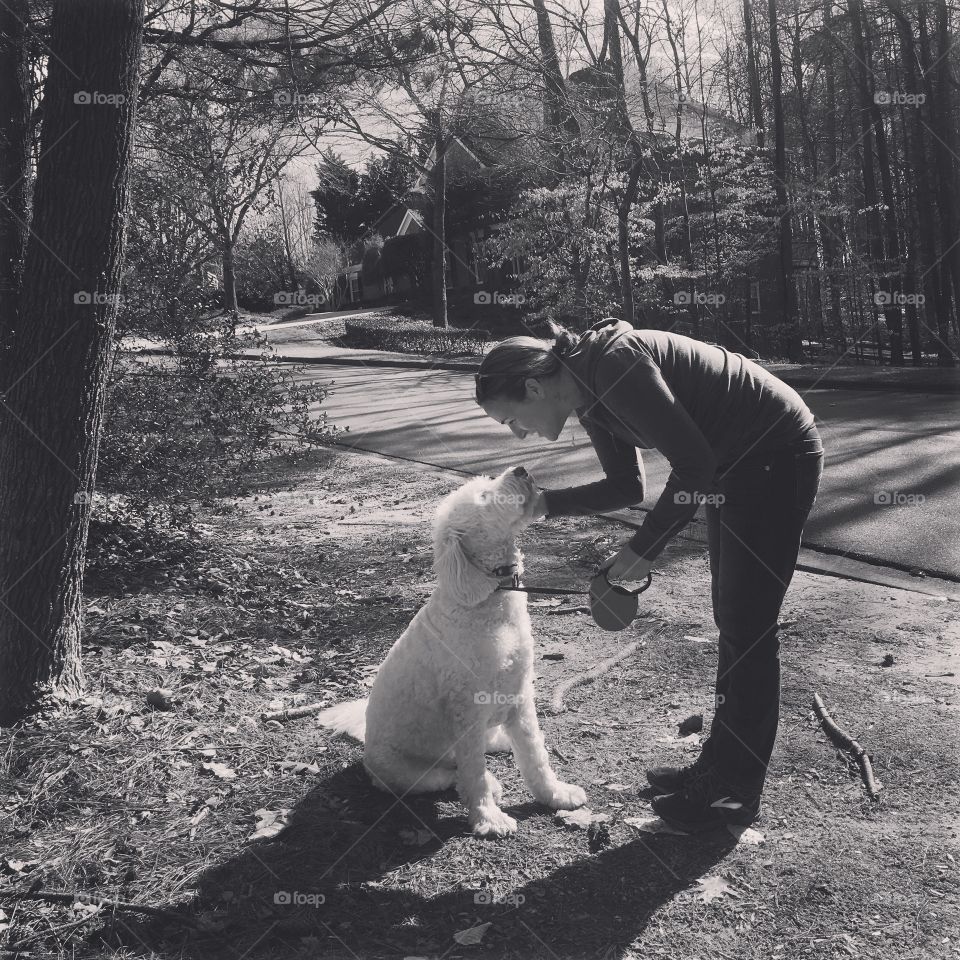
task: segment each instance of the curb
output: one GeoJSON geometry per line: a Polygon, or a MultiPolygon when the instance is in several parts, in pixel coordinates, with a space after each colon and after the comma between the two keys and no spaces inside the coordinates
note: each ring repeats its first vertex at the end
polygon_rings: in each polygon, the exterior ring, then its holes
{"type": "MultiPolygon", "coordinates": [[[[827,374],[819,377],[803,371],[778,370],[764,367],[782,381],[794,387],[860,390],[865,389],[891,390],[896,392],[921,393],[944,395],[960,395],[960,372],[955,383],[943,382],[922,383],[918,380],[897,382],[885,376],[867,376],[860,379],[834,378],[827,374]]],[[[272,362],[311,365],[378,367],[453,371],[474,374],[479,368],[479,364],[472,361],[431,360],[395,355],[385,357],[381,355],[368,358],[332,356],[306,357],[277,354],[267,358],[272,362]]],[[[159,348],[147,348],[135,352],[141,354],[172,355],[172,351],[159,348]]],[[[258,356],[258,353],[232,353],[223,355],[230,359],[241,359],[258,356]]]]}

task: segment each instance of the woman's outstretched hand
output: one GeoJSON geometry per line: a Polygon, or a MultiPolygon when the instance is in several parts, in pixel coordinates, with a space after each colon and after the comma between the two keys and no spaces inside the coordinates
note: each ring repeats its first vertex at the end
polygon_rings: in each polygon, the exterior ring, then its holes
{"type": "Polygon", "coordinates": [[[599,565],[601,571],[606,571],[608,580],[620,580],[628,582],[642,581],[646,579],[651,569],[651,562],[638,554],[628,545],[599,565]]]}

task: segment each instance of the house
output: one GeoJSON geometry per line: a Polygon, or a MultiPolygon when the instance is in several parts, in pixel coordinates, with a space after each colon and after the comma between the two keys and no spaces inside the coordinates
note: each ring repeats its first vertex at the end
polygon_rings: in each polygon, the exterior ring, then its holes
{"type": "MultiPolygon", "coordinates": [[[[728,338],[733,346],[750,338],[752,330],[775,318],[769,308],[777,301],[778,258],[762,248],[750,270],[754,274],[742,288],[722,292],[723,307],[698,302],[669,301],[648,311],[644,321],[653,325],[674,326],[690,317],[690,332],[699,331],[708,323],[717,339],[728,338]]],[[[677,93],[672,84],[649,80],[645,105],[636,71],[627,75],[627,106],[633,128],[646,137],[654,136],[667,147],[679,137],[691,150],[704,141],[704,132],[735,137],[746,143],[753,143],[753,132],[735,119],[714,107],[677,93]]],[[[483,262],[478,247],[492,224],[459,216],[455,203],[448,207],[447,256],[448,297],[453,300],[474,297],[501,298],[513,289],[513,278],[521,272],[522,263],[508,263],[496,268],[483,262]]],[[[453,139],[446,154],[448,183],[455,183],[461,174],[494,176],[499,166],[515,165],[530,138],[492,125],[482,133],[464,134],[453,139]]],[[[421,172],[407,196],[384,212],[369,231],[385,238],[387,243],[401,237],[419,237],[421,242],[430,243],[428,173],[421,172]]],[[[378,275],[368,268],[366,281],[361,262],[351,264],[342,276],[346,303],[369,302],[412,291],[415,284],[410,276],[378,275]]],[[[611,82],[609,72],[588,68],[570,75],[568,83],[577,85],[579,98],[610,96],[611,82]]],[[[431,170],[436,154],[432,148],[423,165],[431,170]]],[[[686,175],[682,160],[676,162],[677,176],[686,175]]],[[[668,296],[676,292],[666,284],[664,289],[668,296]]],[[[692,291],[691,298],[700,298],[702,291],[692,291]]]]}

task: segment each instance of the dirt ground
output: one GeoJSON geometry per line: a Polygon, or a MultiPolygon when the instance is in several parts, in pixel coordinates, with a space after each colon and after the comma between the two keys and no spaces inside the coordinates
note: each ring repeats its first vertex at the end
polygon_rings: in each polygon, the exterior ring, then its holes
{"type": "MultiPolygon", "coordinates": [[[[402,803],[372,790],[359,767],[361,748],[327,738],[311,718],[264,722],[263,711],[363,695],[377,664],[432,589],[429,522],[436,503],[462,476],[335,448],[318,452],[302,467],[265,477],[256,496],[205,510],[202,543],[179,559],[145,556],[136,575],[110,576],[108,564],[89,580],[84,654],[88,696],[62,711],[1,734],[2,820],[3,888],[68,893],[64,900],[0,900],[0,955],[6,957],[241,958],[544,958],[960,958],[957,740],[960,615],[956,604],[917,594],[797,572],[782,611],[783,717],[760,820],[741,841],[725,831],[692,837],[640,832],[625,821],[651,816],[645,767],[695,756],[700,737],[678,735],[679,722],[700,713],[709,729],[717,651],[705,548],[678,538],[660,558],[636,624],[620,634],[604,633],[585,615],[552,615],[548,604],[530,602],[539,656],[538,702],[546,705],[554,686],[643,637],[641,648],[594,683],[573,689],[562,714],[541,717],[559,775],[586,787],[593,813],[606,815],[607,836],[566,828],[528,796],[509,756],[488,761],[505,788],[504,806],[520,823],[516,837],[489,843],[471,838],[462,806],[453,792],[402,803]],[[839,723],[869,751],[883,790],[870,802],[855,767],[827,740],[812,713],[813,693],[819,692],[839,723]],[[90,902],[96,896],[154,907],[167,916],[140,915],[90,902]]],[[[587,518],[540,522],[523,542],[529,584],[583,585],[592,568],[630,535],[615,523],[587,518]]]]}

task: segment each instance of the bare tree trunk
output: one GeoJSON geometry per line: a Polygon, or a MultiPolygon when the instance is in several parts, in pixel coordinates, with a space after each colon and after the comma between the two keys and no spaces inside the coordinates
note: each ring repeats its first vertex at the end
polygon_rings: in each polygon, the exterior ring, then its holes
{"type": "MultiPolygon", "coordinates": [[[[905,144],[905,157],[916,187],[920,255],[918,259],[922,275],[926,278],[924,288],[931,308],[924,309],[925,318],[932,313],[937,326],[949,327],[947,306],[943,302],[941,294],[940,273],[941,266],[936,253],[935,230],[937,219],[927,174],[927,155],[925,105],[918,102],[913,108],[912,132],[907,132],[905,144]]],[[[917,52],[913,29],[900,0],[887,0],[887,5],[896,21],[899,34],[907,88],[915,94],[920,88],[917,66],[917,52]]],[[[915,316],[909,326],[913,366],[922,366],[922,343],[915,316]]]]}
{"type": "MultiPolygon", "coordinates": [[[[621,28],[632,46],[637,67],[641,97],[648,136],[649,145],[654,154],[646,168],[651,181],[651,190],[659,194],[659,171],[656,157],[659,153],[657,139],[654,133],[654,119],[649,94],[647,65],[652,45],[648,35],[646,54],[641,48],[638,34],[639,26],[632,31],[628,28],[620,4],[616,2],[615,6],[621,28]]],[[[665,216],[665,204],[658,199],[653,205],[654,235],[653,253],[659,264],[667,264],[665,216]]],[[[636,17],[639,25],[639,11],[636,17]]]]}
{"type": "Polygon", "coordinates": [[[26,26],[29,16],[27,0],[7,0],[0,8],[0,197],[3,205],[0,209],[0,369],[5,362],[5,351],[10,348],[10,335],[16,327],[23,262],[26,248],[28,216],[27,189],[29,166],[29,117],[30,107],[26,49],[26,26]]]}
{"type": "MultiPolygon", "coordinates": [[[[863,33],[864,18],[861,0],[850,0],[849,8],[853,35],[854,67],[860,105],[859,115],[862,134],[862,168],[864,192],[864,205],[868,210],[866,218],[868,226],[868,245],[872,269],[878,274],[878,285],[880,289],[880,302],[887,326],[892,332],[897,323],[893,310],[896,291],[887,269],[884,256],[884,244],[874,162],[874,144],[875,128],[872,117],[874,95],[869,74],[868,55],[863,33]]],[[[877,323],[878,362],[882,362],[882,340],[877,323]]],[[[875,300],[874,311],[876,316],[878,305],[875,300]]]]}
{"type": "Polygon", "coordinates": [[[629,220],[632,209],[638,195],[640,179],[646,167],[641,145],[630,118],[626,101],[626,91],[619,28],[619,0],[604,0],[605,28],[617,92],[618,128],[626,150],[627,178],[617,211],[618,221],[618,251],[622,314],[624,320],[631,324],[635,323],[635,310],[630,246],[631,242],[629,220]]]}
{"type": "Polygon", "coordinates": [[[446,203],[446,143],[443,135],[441,119],[438,112],[435,119],[435,159],[431,174],[434,201],[433,206],[433,252],[432,265],[433,321],[435,327],[448,328],[447,308],[446,227],[445,207],[446,203]]]}
{"type": "Polygon", "coordinates": [[[571,110],[555,44],[551,22],[544,0],[533,0],[533,6],[537,17],[538,41],[542,63],[541,68],[545,87],[544,106],[544,116],[545,128],[554,141],[554,153],[559,177],[566,168],[564,139],[578,137],[580,132],[578,121],[571,110]]]}
{"type": "Polygon", "coordinates": [[[747,64],[749,88],[750,113],[755,130],[757,147],[763,150],[765,137],[762,106],[760,95],[759,75],[754,46],[754,33],[751,0],[743,0],[744,31],[747,55],[747,64]]]}
{"type": "MultiPolygon", "coordinates": [[[[943,277],[949,279],[952,290],[952,309],[951,314],[955,335],[960,338],[960,221],[957,211],[957,191],[960,187],[955,166],[958,146],[956,128],[956,83],[951,74],[951,56],[953,42],[950,35],[949,11],[945,0],[935,0],[936,17],[937,57],[934,65],[936,93],[933,99],[933,123],[935,166],[937,174],[939,203],[941,207],[941,244],[944,261],[943,277]]],[[[949,348],[950,327],[938,328],[938,366],[954,366],[957,362],[957,353],[949,348]]]]}
{"type": "Polygon", "coordinates": [[[53,4],[40,154],[34,193],[34,212],[24,265],[19,317],[4,372],[5,399],[0,408],[0,596],[0,724],[13,723],[51,698],[74,697],[81,689],[82,588],[87,534],[123,256],[127,174],[136,101],[144,0],[58,0],[53,4]],[[92,98],[113,97],[109,104],[92,98]]]}
{"type": "MultiPolygon", "coordinates": [[[[824,251],[824,259],[828,273],[829,313],[840,353],[845,353],[847,348],[841,308],[842,290],[840,279],[842,240],[841,232],[843,228],[842,221],[831,211],[830,215],[820,217],[824,251]]],[[[840,203],[838,184],[838,157],[834,52],[828,45],[824,62],[826,103],[825,124],[826,176],[828,177],[830,202],[832,207],[838,207],[840,203]]],[[[829,34],[832,28],[832,0],[824,0],[824,31],[829,34]]]]}
{"type": "Polygon", "coordinates": [[[223,306],[224,310],[234,315],[238,312],[234,254],[234,245],[229,239],[224,241],[221,248],[223,281],[223,306]]]}
{"type": "MultiPolygon", "coordinates": [[[[903,343],[903,313],[900,296],[901,292],[899,230],[897,219],[897,206],[894,196],[892,176],[886,134],[879,106],[871,88],[869,99],[869,114],[873,125],[881,183],[881,191],[884,204],[883,224],[886,244],[884,268],[888,275],[888,289],[891,300],[885,313],[890,335],[891,365],[904,366],[903,343]]],[[[868,32],[865,36],[866,67],[868,76],[873,76],[872,59],[872,46],[868,32]]],[[[869,24],[865,20],[864,29],[869,32],[869,24]]]]}
{"type": "Polygon", "coordinates": [[[799,328],[796,292],[794,284],[791,221],[791,214],[786,187],[786,161],[784,120],[782,96],[782,69],[778,28],[777,0],[768,0],[770,28],[772,90],[775,136],[775,153],[774,168],[776,196],[780,214],[780,279],[784,322],[786,327],[786,352],[789,359],[795,361],[801,359],[802,347],[799,328]]]}
{"type": "Polygon", "coordinates": [[[289,224],[286,209],[283,198],[282,181],[278,185],[278,204],[281,216],[281,223],[284,241],[286,267],[289,279],[290,288],[293,292],[299,289],[296,267],[293,258],[289,224]]]}

